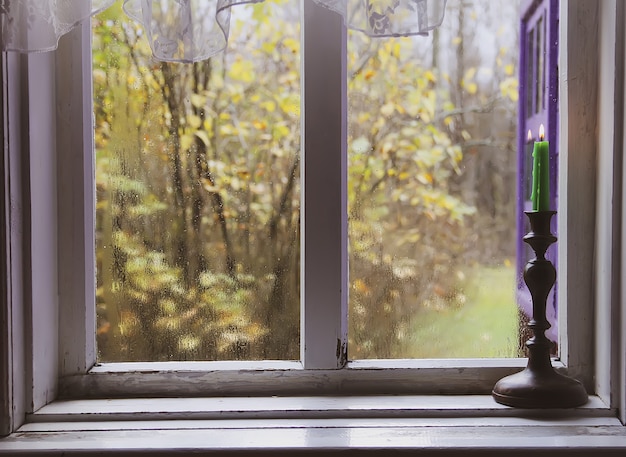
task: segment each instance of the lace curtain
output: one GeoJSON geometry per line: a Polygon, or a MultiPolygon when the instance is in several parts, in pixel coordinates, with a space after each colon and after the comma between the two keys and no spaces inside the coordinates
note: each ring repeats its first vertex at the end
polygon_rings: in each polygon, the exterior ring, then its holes
{"type": "MultiPolygon", "coordinates": [[[[124,0],[124,9],[128,15],[143,25],[155,58],[166,61],[193,62],[207,59],[223,50],[227,44],[230,20],[230,8],[238,4],[259,2],[264,0],[124,0]]],[[[25,52],[41,52],[55,49],[59,38],[81,21],[112,5],[116,0],[0,0],[1,49],[25,52]]],[[[393,36],[424,35],[442,23],[446,0],[304,0],[318,3],[342,15],[347,26],[375,37],[393,36]]]]}

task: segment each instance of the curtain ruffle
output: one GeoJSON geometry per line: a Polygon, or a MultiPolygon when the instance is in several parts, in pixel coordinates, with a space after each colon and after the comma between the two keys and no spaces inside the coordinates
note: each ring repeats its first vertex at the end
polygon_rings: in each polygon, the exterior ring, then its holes
{"type": "Polygon", "coordinates": [[[380,37],[426,35],[443,22],[446,0],[313,0],[342,15],[347,27],[363,32],[372,37],[380,37]]]}
{"type": "MultiPolygon", "coordinates": [[[[230,8],[238,4],[259,2],[264,0],[125,0],[124,9],[128,15],[143,25],[155,58],[162,61],[192,62],[205,60],[224,50],[227,44],[230,21],[230,8]]],[[[0,21],[2,28],[2,50],[12,50],[26,52],[41,52],[55,49],[60,37],[81,21],[113,4],[116,0],[0,0],[0,21]]],[[[424,35],[442,23],[446,0],[304,0],[314,1],[342,15],[347,26],[374,37],[424,35]]]]}
{"type": "Polygon", "coordinates": [[[124,11],[132,18],[143,25],[154,56],[157,60],[180,62],[194,62],[208,59],[225,49],[228,40],[231,10],[234,5],[248,3],[257,3],[264,0],[124,0],[124,11]]]}
{"type": "Polygon", "coordinates": [[[0,0],[1,51],[44,52],[56,49],[60,37],[68,32],[80,22],[101,11],[111,6],[116,0],[0,0]]]}

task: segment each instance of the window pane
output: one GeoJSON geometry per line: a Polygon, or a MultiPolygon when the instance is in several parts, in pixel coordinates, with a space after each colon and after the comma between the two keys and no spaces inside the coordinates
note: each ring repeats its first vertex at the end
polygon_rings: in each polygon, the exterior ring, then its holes
{"type": "Polygon", "coordinates": [[[121,2],[93,20],[93,68],[97,170],[97,341],[100,361],[220,360],[299,359],[299,214],[300,66],[299,1],[293,0],[234,7],[232,13],[229,46],[224,54],[198,64],[158,63],[151,58],[144,31],[121,12],[121,2]]]}
{"type": "Polygon", "coordinates": [[[535,113],[541,112],[544,108],[543,99],[544,87],[544,64],[545,42],[544,20],[541,16],[537,22],[536,29],[537,33],[536,38],[536,49],[535,47],[536,56],[537,74],[535,82],[536,88],[535,113]]]}
{"type": "Polygon", "coordinates": [[[533,81],[537,81],[536,76],[536,70],[537,66],[534,59],[535,55],[536,42],[535,37],[535,30],[533,27],[528,34],[527,57],[525,73],[526,73],[526,85],[527,89],[526,106],[526,112],[532,115],[534,113],[533,108],[533,95],[537,89],[533,81]]]}
{"type": "Polygon", "coordinates": [[[468,1],[449,0],[443,25],[428,37],[371,40],[356,32],[349,35],[349,235],[350,243],[349,358],[391,358],[519,357],[518,312],[515,301],[516,163],[519,4],[510,0],[468,1]]]}

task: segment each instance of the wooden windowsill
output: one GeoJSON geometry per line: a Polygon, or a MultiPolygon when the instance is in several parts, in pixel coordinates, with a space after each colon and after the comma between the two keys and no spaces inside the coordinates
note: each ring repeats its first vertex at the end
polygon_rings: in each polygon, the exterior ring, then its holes
{"type": "Polygon", "coordinates": [[[351,397],[295,397],[96,400],[59,401],[44,407],[29,417],[28,423],[8,437],[0,440],[0,455],[46,455],[63,452],[80,455],[171,455],[205,454],[218,455],[308,454],[327,455],[351,453],[374,455],[423,455],[435,452],[440,455],[496,455],[506,451],[508,457],[516,455],[541,455],[548,451],[553,455],[582,455],[593,451],[594,455],[626,455],[626,429],[600,399],[593,397],[583,407],[565,410],[525,410],[509,408],[495,403],[490,396],[355,396],[351,397]]]}

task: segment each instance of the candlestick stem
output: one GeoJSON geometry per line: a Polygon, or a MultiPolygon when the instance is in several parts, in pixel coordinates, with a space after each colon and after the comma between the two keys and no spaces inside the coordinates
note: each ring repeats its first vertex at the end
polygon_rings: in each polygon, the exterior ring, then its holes
{"type": "Polygon", "coordinates": [[[492,394],[495,400],[499,403],[510,406],[528,408],[563,408],[580,406],[588,401],[587,392],[579,381],[556,372],[552,366],[550,358],[550,350],[553,344],[545,335],[545,331],[551,327],[546,317],[546,302],[548,295],[556,280],[556,270],[550,261],[546,259],[545,254],[549,246],[558,239],[550,233],[550,222],[556,211],[526,211],[532,230],[524,237],[524,241],[530,245],[535,253],[535,258],[527,263],[524,273],[524,279],[531,294],[533,305],[533,315],[528,325],[534,335],[526,344],[529,353],[527,367],[522,371],[499,380],[494,387],[492,394]]]}

